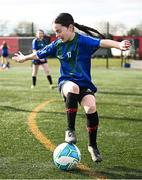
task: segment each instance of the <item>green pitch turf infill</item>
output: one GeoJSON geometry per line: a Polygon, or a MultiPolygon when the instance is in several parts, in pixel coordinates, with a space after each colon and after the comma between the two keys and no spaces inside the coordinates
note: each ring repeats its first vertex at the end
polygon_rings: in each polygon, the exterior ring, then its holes
{"type": "MultiPolygon", "coordinates": [[[[28,124],[28,118],[31,112],[40,104],[46,101],[53,100],[52,102],[42,108],[36,115],[35,120],[40,131],[56,146],[64,141],[64,133],[66,126],[66,119],[64,102],[58,91],[58,87],[51,90],[44,74],[41,68],[38,75],[37,86],[35,89],[31,89],[31,67],[22,65],[15,67],[14,63],[9,71],[0,71],[0,155],[0,179],[90,179],[97,178],[99,176],[106,177],[109,179],[141,179],[142,175],[141,150],[142,128],[141,124],[142,120],[142,103],[141,99],[142,95],[142,76],[141,71],[126,69],[115,66],[107,70],[99,65],[96,67],[93,61],[92,68],[92,79],[98,88],[98,92],[96,96],[97,102],[97,108],[100,118],[100,123],[98,133],[98,145],[103,157],[103,162],[99,164],[94,164],[91,160],[90,156],[87,150],[87,146],[88,136],[86,130],[86,119],[83,108],[79,107],[76,122],[76,130],[78,141],[77,145],[81,152],[82,158],[81,163],[96,174],[96,178],[79,170],[68,172],[60,171],[54,166],[52,158],[52,152],[47,149],[42,143],[37,140],[31,131],[28,124]]],[[[58,62],[50,60],[49,63],[54,84],[56,87],[59,74],[59,66],[58,62]]]]}

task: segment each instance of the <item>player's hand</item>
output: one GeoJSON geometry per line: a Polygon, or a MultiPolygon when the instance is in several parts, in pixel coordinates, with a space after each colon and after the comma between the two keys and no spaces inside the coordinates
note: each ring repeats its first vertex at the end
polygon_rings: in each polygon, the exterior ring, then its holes
{"type": "Polygon", "coordinates": [[[13,58],[12,56],[12,59],[19,63],[23,63],[25,61],[25,57],[19,50],[19,53],[15,53],[14,56],[13,58]]]}
{"type": "Polygon", "coordinates": [[[130,41],[128,40],[124,40],[120,42],[119,45],[120,50],[124,51],[129,49],[131,45],[130,41]]]}

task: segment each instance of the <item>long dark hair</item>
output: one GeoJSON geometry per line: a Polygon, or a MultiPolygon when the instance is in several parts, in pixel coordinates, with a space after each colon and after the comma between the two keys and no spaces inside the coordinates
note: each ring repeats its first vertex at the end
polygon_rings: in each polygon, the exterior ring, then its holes
{"type": "Polygon", "coordinates": [[[5,40],[4,42],[3,40],[2,45],[3,47],[8,48],[8,46],[5,40]]]}
{"type": "Polygon", "coordinates": [[[94,35],[94,33],[98,35],[97,37],[99,36],[100,38],[105,39],[105,36],[95,29],[87,26],[78,24],[79,23],[74,22],[74,20],[71,14],[67,13],[60,13],[56,18],[54,21],[56,24],[61,24],[62,26],[69,27],[70,24],[74,25],[76,28],[84,32],[88,35],[93,36],[91,37],[96,37],[96,35],[94,35]]]}

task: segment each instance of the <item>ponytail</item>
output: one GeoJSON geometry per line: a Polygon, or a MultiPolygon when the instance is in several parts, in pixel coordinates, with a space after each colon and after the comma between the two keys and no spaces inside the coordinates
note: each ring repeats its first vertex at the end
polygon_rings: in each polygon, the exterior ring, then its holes
{"type": "Polygon", "coordinates": [[[105,39],[105,36],[95,29],[92,28],[87,26],[81,25],[77,23],[74,23],[74,26],[78,29],[93,37],[97,37],[93,34],[95,33],[98,34],[100,38],[105,39]]]}
{"type": "Polygon", "coordinates": [[[93,29],[93,28],[78,24],[79,23],[75,23],[73,18],[71,14],[67,13],[60,13],[56,18],[54,21],[55,23],[60,24],[66,27],[69,27],[70,24],[74,25],[75,27],[89,35],[93,37],[98,37],[94,35],[94,33],[98,34],[100,38],[105,39],[105,36],[103,35],[95,29],[93,29]]]}

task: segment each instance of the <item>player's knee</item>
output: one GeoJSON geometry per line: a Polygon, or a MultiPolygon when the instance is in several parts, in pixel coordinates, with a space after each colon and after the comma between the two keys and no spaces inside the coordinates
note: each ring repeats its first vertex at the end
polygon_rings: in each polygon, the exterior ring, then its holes
{"type": "Polygon", "coordinates": [[[50,75],[50,72],[47,68],[45,71],[46,75],[50,75]]]}
{"type": "Polygon", "coordinates": [[[79,94],[79,87],[76,85],[72,85],[71,87],[70,85],[69,92],[77,94],[79,94]]]}
{"type": "Polygon", "coordinates": [[[63,93],[66,97],[69,92],[71,93],[78,94],[79,94],[79,86],[76,84],[72,82],[68,82],[64,84],[62,90],[63,93]]]}
{"type": "Polygon", "coordinates": [[[86,107],[85,108],[86,115],[87,114],[95,113],[96,111],[96,106],[95,105],[91,105],[86,107]]]}
{"type": "Polygon", "coordinates": [[[32,76],[37,76],[37,73],[36,72],[32,72],[32,76]]]}

